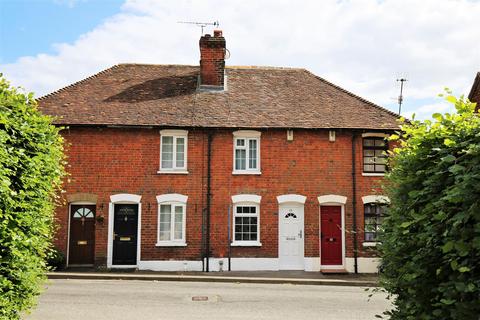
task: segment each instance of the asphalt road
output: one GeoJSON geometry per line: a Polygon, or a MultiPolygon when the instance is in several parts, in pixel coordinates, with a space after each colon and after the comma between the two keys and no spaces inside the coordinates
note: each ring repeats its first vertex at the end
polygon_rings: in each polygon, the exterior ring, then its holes
{"type": "Polygon", "coordinates": [[[362,287],[327,286],[280,284],[256,284],[193,282],[175,282],[104,280],[50,280],[46,290],[41,296],[38,305],[31,314],[25,316],[24,320],[110,320],[197,319],[253,319],[343,319],[375,319],[375,314],[379,314],[388,308],[390,304],[383,294],[377,293],[369,301],[368,294],[362,287]]]}

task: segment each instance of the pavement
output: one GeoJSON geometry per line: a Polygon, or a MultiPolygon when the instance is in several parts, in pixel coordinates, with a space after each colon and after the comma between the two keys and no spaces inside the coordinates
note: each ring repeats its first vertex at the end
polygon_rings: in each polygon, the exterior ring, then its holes
{"type": "Polygon", "coordinates": [[[189,319],[212,320],[241,319],[280,320],[284,319],[359,320],[375,319],[375,316],[392,307],[384,293],[376,293],[371,298],[365,288],[348,286],[324,286],[277,284],[200,282],[117,280],[58,279],[48,281],[46,290],[40,297],[38,305],[31,313],[22,317],[23,320],[110,320],[137,319],[141,320],[174,319],[189,319]]]}
{"type": "Polygon", "coordinates": [[[106,271],[100,272],[92,270],[80,270],[59,271],[48,273],[49,279],[72,279],[95,280],[133,280],[156,281],[209,282],[220,282],[282,284],[313,285],[359,286],[364,287],[374,287],[378,285],[378,276],[374,274],[323,274],[319,272],[291,271],[245,271],[207,272],[160,272],[138,271],[124,272],[126,271],[106,271]]]}

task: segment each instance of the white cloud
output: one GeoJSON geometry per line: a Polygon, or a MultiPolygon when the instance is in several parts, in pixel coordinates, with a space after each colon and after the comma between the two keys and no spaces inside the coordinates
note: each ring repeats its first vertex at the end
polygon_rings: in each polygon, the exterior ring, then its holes
{"type": "Polygon", "coordinates": [[[480,2],[464,0],[403,0],[362,0],[340,1],[335,0],[307,1],[265,0],[204,1],[178,0],[174,1],[130,0],[123,4],[121,13],[110,18],[90,32],[79,37],[75,43],[55,44],[56,53],[52,55],[40,54],[34,57],[23,57],[14,63],[0,66],[1,70],[15,83],[42,95],[119,62],[131,62],[197,64],[199,59],[198,42],[201,30],[195,26],[176,23],[184,20],[203,21],[219,20],[231,54],[230,65],[271,65],[304,67],[319,75],[379,104],[391,104],[399,89],[396,78],[406,75],[405,104],[419,99],[434,98],[446,85],[457,93],[468,93],[475,74],[480,68],[480,29],[478,25],[480,2]]]}

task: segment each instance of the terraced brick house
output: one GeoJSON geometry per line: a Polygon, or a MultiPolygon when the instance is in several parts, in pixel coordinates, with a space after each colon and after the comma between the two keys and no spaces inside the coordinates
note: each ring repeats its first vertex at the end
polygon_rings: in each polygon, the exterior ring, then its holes
{"type": "Polygon", "coordinates": [[[384,151],[389,147],[385,137],[398,128],[397,115],[303,69],[263,67],[225,67],[226,41],[219,30],[213,36],[205,35],[200,38],[200,66],[170,65],[120,64],[43,97],[39,101],[42,112],[56,117],[55,124],[66,127],[61,131],[67,142],[69,181],[65,182],[65,204],[56,210],[59,227],[55,245],[66,254],[68,266],[91,266],[111,268],[137,268],[143,270],[211,271],[228,270],[292,270],[352,272],[376,272],[378,263],[375,250],[376,236],[388,199],[381,194],[380,185],[386,169],[384,151]]]}

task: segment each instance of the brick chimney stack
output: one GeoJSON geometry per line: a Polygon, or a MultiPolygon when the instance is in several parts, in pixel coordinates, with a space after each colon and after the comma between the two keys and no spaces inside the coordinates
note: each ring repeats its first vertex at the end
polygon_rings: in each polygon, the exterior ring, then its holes
{"type": "Polygon", "coordinates": [[[225,53],[226,51],[226,42],[221,30],[214,30],[214,36],[207,34],[201,37],[199,42],[200,46],[200,86],[208,86],[214,89],[219,89],[223,90],[224,86],[225,53]]]}

